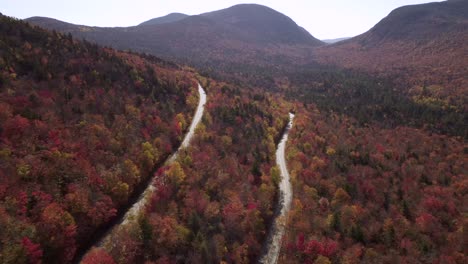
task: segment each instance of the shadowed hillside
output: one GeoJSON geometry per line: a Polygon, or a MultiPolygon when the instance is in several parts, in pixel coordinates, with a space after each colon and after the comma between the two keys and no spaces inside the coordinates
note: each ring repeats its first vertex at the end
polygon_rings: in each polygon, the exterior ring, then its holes
{"type": "Polygon", "coordinates": [[[153,25],[170,23],[178,21],[188,17],[188,15],[180,13],[172,13],[165,16],[152,19],[144,22],[138,25],[139,26],[144,26],[153,25]]]}
{"type": "MultiPolygon", "coordinates": [[[[124,28],[103,28],[74,25],[52,19],[35,17],[25,20],[33,24],[63,32],[69,32],[78,38],[83,38],[104,45],[120,49],[128,49],[151,54],[183,63],[188,63],[203,69],[211,73],[216,72],[242,71],[246,74],[253,74],[249,68],[260,68],[288,65],[305,60],[310,52],[310,48],[324,44],[312,36],[288,17],[274,10],[264,6],[251,4],[244,4],[213,12],[187,17],[176,16],[175,22],[161,24],[161,18],[146,22],[139,26],[124,28]]],[[[162,21],[168,21],[166,16],[162,21]]],[[[174,18],[174,14],[170,18],[174,18]]]]}
{"type": "Polygon", "coordinates": [[[464,105],[468,99],[468,88],[466,60],[468,55],[468,1],[448,1],[420,5],[406,6],[396,9],[369,31],[352,39],[329,46],[317,49],[315,55],[317,61],[342,67],[358,69],[387,76],[397,76],[401,84],[405,84],[404,91],[413,96],[429,96],[435,99],[445,101],[449,104],[464,105]]]}
{"type": "Polygon", "coordinates": [[[0,234],[0,263],[65,263],[69,263],[80,249],[104,226],[114,219],[145,185],[156,166],[175,150],[179,143],[184,128],[176,125],[181,119],[190,118],[196,106],[196,82],[191,73],[183,71],[174,64],[165,62],[153,57],[143,58],[139,56],[102,48],[88,42],[79,42],[69,36],[32,27],[21,21],[0,15],[0,234]]]}

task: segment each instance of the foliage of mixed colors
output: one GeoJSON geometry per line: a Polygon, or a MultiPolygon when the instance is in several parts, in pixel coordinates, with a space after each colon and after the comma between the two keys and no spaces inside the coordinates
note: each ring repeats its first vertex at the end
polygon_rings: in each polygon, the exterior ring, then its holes
{"type": "Polygon", "coordinates": [[[184,72],[177,67],[153,58],[144,59],[138,56],[100,48],[93,44],[78,42],[71,37],[34,28],[23,22],[1,16],[0,22],[0,145],[0,263],[40,262],[53,263],[67,263],[73,258],[78,247],[89,239],[95,231],[104,226],[114,217],[119,209],[150,175],[155,166],[163,160],[178,146],[185,128],[181,125],[188,122],[197,103],[196,83],[189,73],[184,72]]]}

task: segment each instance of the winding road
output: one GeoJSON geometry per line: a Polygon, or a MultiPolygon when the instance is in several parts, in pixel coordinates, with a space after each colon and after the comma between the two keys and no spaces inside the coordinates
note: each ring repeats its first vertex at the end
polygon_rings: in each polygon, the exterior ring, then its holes
{"type": "Polygon", "coordinates": [[[267,241],[266,254],[260,259],[259,263],[270,264],[276,264],[278,259],[281,247],[282,238],[284,234],[285,230],[286,219],[291,207],[293,193],[289,173],[287,169],[285,155],[285,150],[289,132],[293,125],[294,113],[289,113],[289,123],[285,130],[276,152],[276,163],[280,169],[281,177],[281,181],[279,185],[280,191],[280,200],[279,204],[280,208],[280,213],[276,218],[270,231],[267,241]]]}
{"type": "MultiPolygon", "coordinates": [[[[178,149],[165,163],[165,165],[169,165],[177,159],[179,152],[189,146],[191,140],[195,134],[195,130],[202,118],[204,110],[204,106],[206,103],[206,93],[199,83],[198,90],[200,99],[194,116],[188,132],[185,137],[178,149]]],[[[117,226],[125,225],[139,213],[144,207],[146,203],[147,198],[151,197],[152,193],[155,191],[155,187],[151,182],[146,189],[140,196],[138,200],[127,212],[123,218],[122,223],[117,226]]]]}
{"type": "MultiPolygon", "coordinates": [[[[116,230],[126,225],[134,219],[145,207],[147,201],[155,191],[155,187],[153,185],[153,179],[148,185],[144,191],[137,200],[125,214],[119,223],[110,228],[108,232],[94,245],[100,247],[110,242],[111,244],[112,235],[116,230]]],[[[175,161],[179,154],[179,152],[189,146],[191,140],[195,134],[195,130],[202,118],[204,111],[204,107],[206,103],[207,99],[207,95],[202,86],[198,84],[199,99],[199,103],[197,107],[196,111],[191,124],[189,130],[181,144],[176,152],[166,160],[165,165],[168,165],[175,161]]]]}

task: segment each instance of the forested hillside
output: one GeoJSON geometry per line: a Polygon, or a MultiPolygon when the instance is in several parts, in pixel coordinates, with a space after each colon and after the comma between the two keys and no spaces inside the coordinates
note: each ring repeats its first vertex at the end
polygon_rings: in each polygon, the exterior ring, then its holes
{"type": "Polygon", "coordinates": [[[454,105],[467,112],[468,90],[466,59],[468,55],[468,1],[454,0],[407,6],[397,8],[367,32],[361,35],[339,43],[316,49],[314,55],[316,61],[337,66],[365,71],[374,75],[378,75],[396,79],[401,87],[400,91],[406,94],[418,104],[433,106],[442,105],[454,105]]]}
{"type": "Polygon", "coordinates": [[[468,110],[467,70],[468,4],[463,0],[399,7],[369,31],[360,36],[325,46],[288,17],[270,8],[257,5],[241,5],[196,16],[177,14],[151,20],[130,28],[103,28],[75,25],[47,18],[31,18],[25,22],[0,15],[0,263],[69,263],[79,260],[84,264],[165,263],[257,263],[272,243],[266,238],[274,232],[273,221],[286,225],[278,263],[348,264],[361,263],[401,263],[468,264],[468,110]],[[287,169],[291,177],[293,203],[283,216],[279,213],[284,200],[278,186],[282,176],[275,162],[275,151],[282,136],[287,134],[288,113],[295,115],[286,150],[287,169]],[[198,103],[198,82],[208,94],[202,118],[189,145],[166,163],[165,159],[179,147],[198,103]],[[154,186],[155,191],[143,201],[147,204],[123,225],[117,221],[132,205],[145,186],[154,186]],[[97,240],[110,226],[117,227],[101,245],[97,240]],[[182,66],[154,57],[155,53],[189,66],[182,66]],[[41,29],[27,23],[37,24],[58,32],[41,29]],[[88,40],[112,47],[99,47],[88,40]]]}
{"type": "MultiPolygon", "coordinates": [[[[265,72],[273,69],[278,70],[284,66],[306,61],[310,56],[312,47],[320,46],[325,44],[318,40],[288,17],[268,7],[254,4],[241,4],[224,9],[178,19],[170,23],[151,23],[162,18],[148,21],[137,26],[120,28],[106,28],[72,24],[46,17],[32,17],[25,20],[31,23],[55,31],[70,33],[77,38],[82,38],[103,45],[125,50],[129,49],[139,52],[146,53],[192,66],[215,77],[243,80],[252,76],[258,79],[264,78],[265,72]]],[[[243,86],[252,84],[244,83],[243,86]]]]}
{"type": "Polygon", "coordinates": [[[150,57],[146,59],[136,55],[101,48],[94,44],[76,41],[70,36],[31,27],[25,22],[1,16],[0,21],[0,246],[0,263],[69,263],[77,250],[89,240],[95,232],[107,224],[150,177],[155,167],[177,148],[185,129],[184,124],[189,122],[197,103],[196,80],[190,72],[181,70],[178,66],[150,57]]]}
{"type": "Polygon", "coordinates": [[[228,84],[207,80],[202,82],[210,97],[208,101],[202,125],[197,129],[197,134],[188,150],[179,156],[176,162],[158,170],[155,185],[157,190],[145,212],[133,224],[116,235],[103,248],[95,249],[84,259],[84,263],[93,263],[97,259],[105,259],[119,263],[142,263],[146,261],[153,263],[219,263],[223,261],[230,263],[254,263],[262,252],[262,247],[273,216],[277,197],[277,187],[280,176],[274,162],[275,145],[287,121],[287,105],[279,105],[272,96],[256,91],[250,91],[228,84]]]}
{"type": "Polygon", "coordinates": [[[344,69],[332,66],[314,65],[310,68],[298,70],[291,74],[286,83],[279,82],[280,89],[284,92],[289,100],[299,100],[305,104],[315,105],[325,112],[331,111],[343,114],[356,119],[360,125],[375,124],[388,128],[394,128],[402,125],[425,129],[432,132],[468,138],[468,112],[466,108],[464,96],[451,97],[455,100],[444,100],[435,98],[436,94],[451,93],[438,86],[421,87],[412,94],[412,89],[408,92],[406,82],[397,78],[401,75],[396,74],[389,77],[385,77],[356,70],[344,69]]]}
{"type": "Polygon", "coordinates": [[[466,263],[468,247],[466,243],[468,223],[466,217],[466,202],[468,198],[467,157],[467,144],[463,140],[432,134],[420,130],[402,126],[394,129],[382,129],[374,126],[362,127],[352,119],[340,114],[324,116],[314,106],[307,109],[300,108],[290,136],[288,151],[289,165],[294,191],[293,207],[287,223],[287,234],[284,239],[279,263],[466,263]]]}

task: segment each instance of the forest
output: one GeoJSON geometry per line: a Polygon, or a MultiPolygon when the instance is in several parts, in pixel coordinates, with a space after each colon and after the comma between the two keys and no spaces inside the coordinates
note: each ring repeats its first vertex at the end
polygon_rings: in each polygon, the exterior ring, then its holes
{"type": "Polygon", "coordinates": [[[371,123],[390,128],[404,125],[428,130],[440,134],[445,134],[467,138],[468,134],[468,113],[465,109],[463,97],[452,97],[457,99],[453,100],[444,95],[444,88],[438,85],[428,85],[418,86],[408,89],[408,82],[403,80],[395,73],[389,77],[378,75],[374,76],[359,70],[342,69],[332,66],[315,66],[309,69],[297,71],[288,78],[288,85],[283,85],[282,89],[289,100],[299,100],[305,105],[314,105],[327,112],[335,112],[355,118],[362,126],[371,123]]]}
{"type": "Polygon", "coordinates": [[[403,126],[390,129],[373,126],[360,126],[358,121],[341,114],[324,115],[316,108],[310,109],[300,108],[291,134],[287,152],[294,193],[293,208],[288,219],[286,234],[279,263],[466,263],[466,232],[468,223],[466,219],[467,171],[467,146],[464,140],[403,126]]]}
{"type": "Polygon", "coordinates": [[[196,80],[191,72],[183,70],[177,66],[151,58],[146,59],[135,55],[101,48],[94,44],[74,40],[71,36],[34,28],[24,22],[0,16],[0,137],[0,234],[0,263],[69,263],[74,257],[76,252],[101,228],[111,221],[150,177],[155,169],[178,145],[197,103],[196,80]]]}
{"type": "MultiPolygon", "coordinates": [[[[285,227],[278,263],[344,264],[365,263],[404,263],[463,264],[468,262],[468,225],[467,212],[468,190],[468,117],[463,73],[466,69],[459,46],[465,36],[452,35],[456,59],[445,58],[433,72],[424,68],[442,55],[433,51],[446,49],[447,39],[429,42],[414,51],[424,55],[406,64],[401,59],[413,44],[398,46],[396,42],[373,46],[373,35],[359,38],[359,44],[348,42],[328,48],[294,44],[256,45],[218,39],[211,51],[190,50],[191,42],[181,41],[187,38],[201,38],[215,34],[203,18],[193,18],[200,31],[179,35],[173,40],[151,36],[163,43],[177,43],[174,58],[177,64],[146,53],[119,50],[78,38],[90,28],[67,24],[82,33],[75,35],[46,29],[0,14],[0,263],[16,264],[63,263],[103,264],[255,263],[260,262],[266,250],[274,221],[279,219],[285,227]],[[285,155],[293,193],[292,207],[285,218],[277,217],[283,202],[280,190],[281,173],[276,163],[275,152],[281,137],[289,134],[285,155]],[[199,101],[198,85],[208,94],[202,119],[188,147],[179,148],[190,126],[199,101]],[[142,209],[125,225],[119,222],[148,186],[155,187],[142,209]],[[399,46],[401,55],[385,57],[373,64],[372,56],[399,46]],[[292,129],[287,133],[289,112],[295,115],[292,129]],[[241,49],[247,56],[235,56],[241,49]],[[106,233],[110,239],[99,242],[106,233]]],[[[162,27],[158,34],[172,32],[162,27]]],[[[109,29],[112,34],[125,29],[109,29]]],[[[99,35],[98,27],[89,33],[99,35]]],[[[242,33],[238,27],[233,32],[242,33]]]]}
{"type": "Polygon", "coordinates": [[[197,134],[190,148],[180,156],[173,164],[159,169],[156,176],[165,180],[155,182],[157,190],[144,212],[138,216],[134,224],[122,230],[111,239],[112,244],[103,246],[106,250],[98,249],[84,258],[84,263],[94,263],[96,257],[113,259],[118,263],[172,263],[189,260],[194,263],[218,263],[222,261],[230,263],[252,263],[259,257],[269,224],[272,220],[279,176],[274,163],[275,145],[288,119],[274,117],[285,116],[284,108],[277,105],[271,96],[249,92],[241,92],[240,88],[225,83],[204,79],[201,84],[208,90],[209,98],[202,124],[198,129],[197,134]]]}

